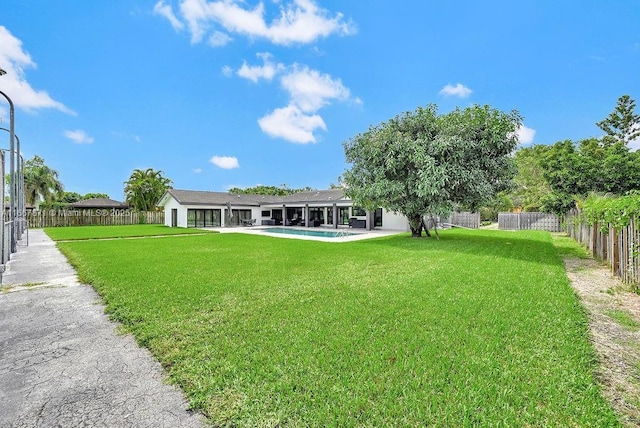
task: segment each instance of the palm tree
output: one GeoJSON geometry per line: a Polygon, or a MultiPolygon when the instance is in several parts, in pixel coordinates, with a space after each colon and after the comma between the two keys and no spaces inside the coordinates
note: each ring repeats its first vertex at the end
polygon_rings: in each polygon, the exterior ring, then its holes
{"type": "Polygon", "coordinates": [[[31,159],[26,161],[24,167],[24,186],[25,196],[27,204],[35,206],[38,211],[41,201],[50,203],[63,192],[64,188],[63,184],[58,180],[58,172],[44,164],[44,159],[36,155],[31,159]]]}
{"type": "Polygon", "coordinates": [[[145,170],[135,169],[128,180],[125,183],[126,202],[139,211],[153,211],[158,202],[167,190],[171,188],[172,181],[162,175],[162,171],[149,168],[145,170]]]}

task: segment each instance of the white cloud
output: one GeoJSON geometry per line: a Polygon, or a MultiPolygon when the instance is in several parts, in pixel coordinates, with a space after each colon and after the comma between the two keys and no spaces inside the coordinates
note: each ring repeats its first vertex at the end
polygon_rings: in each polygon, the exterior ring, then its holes
{"type": "Polygon", "coordinates": [[[272,80],[275,75],[285,69],[284,65],[279,63],[275,64],[271,59],[272,55],[268,53],[258,53],[257,56],[263,60],[263,66],[249,66],[245,61],[237,73],[239,76],[250,80],[257,84],[259,79],[272,80]]]}
{"type": "Polygon", "coordinates": [[[286,107],[274,109],[274,111],[258,120],[259,126],[264,132],[273,137],[279,137],[292,142],[303,144],[317,142],[313,132],[318,129],[327,130],[326,125],[322,118],[316,114],[311,115],[306,114],[293,104],[286,107]]]}
{"type": "Polygon", "coordinates": [[[201,168],[197,168],[193,169],[193,172],[197,174],[199,174],[203,171],[202,170],[201,168]]]}
{"type": "Polygon", "coordinates": [[[221,47],[226,45],[234,39],[227,34],[223,32],[217,31],[215,31],[209,38],[208,43],[210,46],[215,47],[221,47]]]}
{"type": "Polygon", "coordinates": [[[63,134],[66,137],[78,144],[91,144],[94,142],[94,138],[87,135],[85,131],[81,130],[77,130],[71,131],[66,129],[63,134]]]}
{"type": "Polygon", "coordinates": [[[521,125],[516,132],[518,139],[519,143],[524,145],[532,143],[534,141],[535,133],[536,135],[536,130],[527,127],[523,125],[521,125]]]}
{"type": "Polygon", "coordinates": [[[37,68],[36,64],[31,58],[29,54],[23,50],[21,41],[12,35],[6,27],[0,25],[0,66],[7,74],[0,77],[0,89],[10,97],[15,106],[28,111],[44,108],[53,108],[72,115],[77,114],[63,104],[51,98],[46,91],[38,90],[33,89],[26,79],[24,69],[27,68],[37,68]]]}
{"type": "Polygon", "coordinates": [[[292,103],[299,107],[302,111],[309,112],[314,112],[328,104],[334,99],[342,101],[348,100],[350,96],[350,91],[342,83],[340,79],[334,79],[327,74],[320,74],[317,70],[312,70],[307,67],[300,67],[296,65],[293,71],[282,78],[282,85],[290,94],[292,103]]]}
{"type": "Polygon", "coordinates": [[[468,97],[472,92],[472,90],[463,85],[459,83],[455,86],[451,85],[452,84],[447,84],[438,94],[448,97],[449,96],[454,96],[462,98],[468,97]]]}
{"type": "Polygon", "coordinates": [[[210,160],[211,163],[216,166],[223,169],[230,169],[239,168],[238,160],[236,157],[222,156],[213,156],[210,160]]]}
{"type": "MultiPolygon", "coordinates": [[[[266,13],[265,3],[261,2],[253,8],[247,8],[243,0],[219,0],[215,1],[199,0],[181,0],[179,8],[181,16],[186,22],[191,35],[191,43],[199,43],[209,31],[217,31],[221,28],[228,32],[242,35],[252,38],[264,38],[275,44],[282,45],[289,45],[297,43],[311,43],[322,37],[326,37],[332,34],[347,35],[357,32],[354,24],[346,21],[341,13],[332,13],[317,6],[316,1],[312,0],[272,1],[278,8],[278,16],[269,23],[265,17],[266,13]]],[[[180,23],[169,6],[159,1],[153,10],[170,20],[175,27],[172,17],[180,23]]]]}
{"type": "Polygon", "coordinates": [[[171,24],[175,30],[181,30],[184,28],[184,24],[176,17],[171,6],[167,4],[162,0],[160,0],[154,5],[153,12],[158,15],[165,17],[171,24]]]}
{"type": "MultiPolygon", "coordinates": [[[[294,65],[289,73],[284,74],[281,80],[282,87],[289,93],[290,99],[289,104],[285,107],[276,109],[258,120],[258,124],[263,131],[272,137],[282,138],[291,142],[300,144],[315,143],[317,139],[313,132],[320,130],[327,130],[326,124],[321,116],[317,114],[318,110],[330,104],[332,100],[345,101],[350,100],[350,92],[339,79],[333,79],[329,74],[322,74],[315,70],[294,65]]],[[[362,103],[357,97],[355,103],[362,103]]]]}
{"type": "Polygon", "coordinates": [[[274,64],[271,55],[267,53],[257,54],[264,62],[264,66],[250,66],[244,63],[237,73],[242,77],[257,82],[260,78],[270,80],[278,74],[283,75],[280,79],[281,86],[289,95],[288,105],[274,110],[258,120],[259,127],[268,135],[303,144],[316,142],[315,130],[327,130],[325,122],[317,112],[335,100],[344,102],[352,100],[357,106],[363,102],[358,98],[352,99],[348,88],[343,85],[340,79],[335,79],[327,74],[323,74],[306,66],[295,64],[288,68],[281,64],[274,64]]]}

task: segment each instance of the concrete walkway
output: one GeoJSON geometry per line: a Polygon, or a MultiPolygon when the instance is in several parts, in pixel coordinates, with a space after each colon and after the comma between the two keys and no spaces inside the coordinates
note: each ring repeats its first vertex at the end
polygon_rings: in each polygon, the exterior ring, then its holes
{"type": "Polygon", "coordinates": [[[163,369],[145,349],[139,348],[132,337],[116,335],[116,325],[108,320],[99,297],[91,287],[79,284],[74,270],[42,230],[29,230],[29,246],[21,241],[17,253],[13,254],[3,277],[0,295],[0,427],[202,427],[204,419],[198,414],[187,411],[187,404],[179,390],[164,383],[163,369]]]}

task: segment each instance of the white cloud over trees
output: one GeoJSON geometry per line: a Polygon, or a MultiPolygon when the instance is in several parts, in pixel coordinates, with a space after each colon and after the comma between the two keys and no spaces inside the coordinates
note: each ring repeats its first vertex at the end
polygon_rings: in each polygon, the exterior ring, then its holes
{"type": "Polygon", "coordinates": [[[453,96],[463,98],[467,98],[472,92],[472,90],[460,83],[458,83],[454,86],[449,84],[442,88],[439,94],[446,97],[453,96]]]}

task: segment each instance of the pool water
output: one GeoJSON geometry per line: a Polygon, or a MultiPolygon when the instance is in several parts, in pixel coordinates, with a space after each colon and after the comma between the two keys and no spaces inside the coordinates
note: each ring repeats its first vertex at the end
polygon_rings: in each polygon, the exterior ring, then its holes
{"type": "Polygon", "coordinates": [[[268,233],[281,234],[296,235],[309,236],[330,238],[334,238],[357,235],[357,233],[353,233],[342,231],[313,230],[293,229],[281,227],[275,227],[271,228],[260,229],[268,233]]]}

